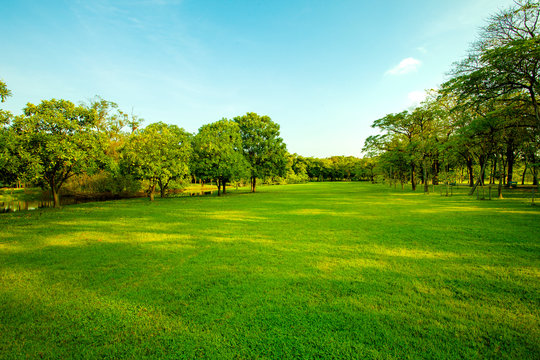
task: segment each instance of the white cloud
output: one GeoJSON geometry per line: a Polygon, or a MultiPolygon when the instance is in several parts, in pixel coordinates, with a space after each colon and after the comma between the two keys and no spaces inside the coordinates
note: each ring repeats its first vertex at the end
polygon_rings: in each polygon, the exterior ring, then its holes
{"type": "Polygon", "coordinates": [[[421,66],[422,62],[421,61],[411,57],[403,59],[397,66],[396,66],[386,72],[385,74],[394,75],[403,75],[417,70],[419,66],[421,66]]]}
{"type": "Polygon", "coordinates": [[[422,46],[418,47],[416,49],[423,54],[426,54],[428,52],[426,48],[422,46]]]}
{"type": "Polygon", "coordinates": [[[425,100],[428,94],[424,91],[413,91],[409,93],[408,92],[407,98],[408,96],[409,104],[410,106],[415,107],[419,106],[421,102],[425,100]]]}

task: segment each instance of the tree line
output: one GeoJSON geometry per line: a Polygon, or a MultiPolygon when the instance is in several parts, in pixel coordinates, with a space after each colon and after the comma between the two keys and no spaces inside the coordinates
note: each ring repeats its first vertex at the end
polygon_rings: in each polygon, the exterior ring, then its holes
{"type": "Polygon", "coordinates": [[[477,188],[485,183],[498,183],[498,194],[502,198],[502,187],[516,184],[515,169],[519,165],[522,170],[520,182],[524,183],[526,174],[531,177],[533,185],[538,185],[540,126],[539,98],[540,90],[540,6],[538,1],[519,1],[512,7],[492,15],[480,32],[478,39],[470,48],[465,58],[451,69],[449,80],[442,84],[439,89],[429,91],[426,99],[418,108],[388,115],[373,122],[372,127],[378,129],[380,133],[367,138],[362,149],[376,164],[376,174],[387,181],[409,183],[414,191],[418,183],[422,184],[425,192],[429,191],[428,184],[455,183],[461,179],[461,173],[465,172],[471,196],[477,188]]]}
{"type": "MultiPolygon", "coordinates": [[[[158,122],[142,127],[143,119],[121,111],[116,103],[97,97],[79,105],[66,100],[45,100],[37,105],[29,103],[19,116],[0,109],[0,183],[6,185],[18,183],[34,184],[50,190],[55,206],[59,206],[61,189],[68,183],[80,190],[89,192],[128,193],[144,188],[152,201],[157,190],[165,198],[170,187],[190,183],[216,182],[219,195],[226,192],[227,183],[248,183],[254,193],[258,182],[281,183],[332,180],[359,180],[372,179],[364,160],[352,157],[338,156],[325,159],[310,158],[288,153],[278,125],[267,116],[250,113],[230,119],[225,118],[202,126],[196,134],[192,134],[177,126],[158,122]]],[[[3,103],[12,94],[6,84],[0,81],[0,99],[3,103]]]]}

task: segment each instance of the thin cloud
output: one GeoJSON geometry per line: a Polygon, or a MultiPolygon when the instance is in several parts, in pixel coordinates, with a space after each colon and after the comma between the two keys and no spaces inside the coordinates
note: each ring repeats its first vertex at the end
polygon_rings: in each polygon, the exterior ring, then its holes
{"type": "Polygon", "coordinates": [[[422,46],[418,47],[416,49],[423,54],[426,54],[428,52],[426,48],[422,46]]]}
{"type": "Polygon", "coordinates": [[[387,71],[385,74],[390,75],[403,75],[412,72],[416,71],[421,65],[422,63],[421,61],[411,57],[403,59],[397,66],[396,66],[387,71]]]}
{"type": "Polygon", "coordinates": [[[413,91],[407,94],[407,96],[409,101],[409,106],[414,108],[419,106],[427,97],[427,95],[426,91],[413,91]]]}

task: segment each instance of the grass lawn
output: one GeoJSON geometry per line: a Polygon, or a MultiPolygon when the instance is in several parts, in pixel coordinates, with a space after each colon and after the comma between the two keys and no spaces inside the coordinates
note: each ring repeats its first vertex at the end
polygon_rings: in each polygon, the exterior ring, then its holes
{"type": "Polygon", "coordinates": [[[144,198],[68,206],[60,210],[50,209],[0,215],[0,358],[196,358],[394,358],[491,358],[540,359],[540,207],[531,207],[525,198],[479,201],[464,195],[445,197],[436,194],[426,195],[363,183],[312,183],[300,185],[260,187],[256,194],[239,191],[220,198],[215,196],[157,199],[153,204],[144,198]]]}

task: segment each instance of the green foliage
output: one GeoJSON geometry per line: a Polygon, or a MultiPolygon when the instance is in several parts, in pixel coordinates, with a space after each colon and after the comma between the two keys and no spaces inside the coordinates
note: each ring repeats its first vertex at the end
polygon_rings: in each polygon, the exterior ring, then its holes
{"type": "Polygon", "coordinates": [[[207,180],[216,180],[225,187],[227,182],[244,178],[249,175],[248,169],[249,165],[243,155],[242,150],[242,141],[238,124],[233,121],[224,118],[222,120],[202,126],[197,134],[193,139],[193,146],[192,171],[200,178],[207,180]]]}
{"type": "Polygon", "coordinates": [[[6,84],[6,83],[1,80],[0,81],[0,102],[5,102],[6,98],[12,95],[12,94],[11,90],[9,90],[6,84]]]}
{"type": "MultiPolygon", "coordinates": [[[[386,179],[401,178],[404,171],[409,173],[413,191],[417,180],[424,182],[424,191],[428,190],[428,180],[437,185],[440,177],[447,180],[456,176],[456,169],[466,169],[472,194],[477,186],[487,181],[492,182],[503,177],[501,171],[505,173],[505,181],[509,182],[513,180],[514,164],[520,153],[528,153],[523,162],[534,164],[539,156],[540,130],[539,96],[540,92],[540,4],[536,1],[516,1],[512,8],[500,12],[491,17],[465,59],[455,66],[451,79],[442,85],[439,93],[432,93],[422,105],[412,111],[388,115],[374,122],[373,127],[379,128],[384,134],[370,137],[365,141],[364,150],[369,156],[377,156],[379,163],[378,169],[386,179]],[[532,143],[535,150],[527,151],[532,143]]],[[[530,165],[533,172],[533,185],[539,184],[535,165],[530,165]]]]}
{"type": "MultiPolygon", "coordinates": [[[[15,141],[15,135],[11,128],[7,127],[12,119],[12,115],[10,112],[0,109],[0,185],[3,184],[9,185],[17,180],[19,170],[21,163],[21,159],[17,152],[17,147],[15,141]]],[[[11,91],[9,90],[4,82],[0,80],[0,102],[4,102],[6,98],[12,95],[11,91]]]]}
{"type": "Polygon", "coordinates": [[[271,120],[269,116],[260,116],[255,113],[247,113],[246,115],[235,117],[234,120],[239,126],[241,135],[244,154],[250,166],[252,182],[252,191],[255,191],[255,182],[257,178],[261,178],[286,175],[287,153],[285,144],[280,136],[279,125],[271,120]]]}
{"type": "Polygon", "coordinates": [[[56,206],[59,206],[58,192],[66,180],[77,174],[95,172],[98,167],[98,161],[102,156],[102,150],[103,138],[91,128],[95,125],[95,113],[83,107],[76,106],[68,100],[53,100],[43,101],[38,105],[28,104],[24,110],[24,115],[14,119],[13,128],[16,134],[17,147],[27,162],[25,169],[26,177],[44,181],[52,191],[56,206]]]}
{"type": "Polygon", "coordinates": [[[189,173],[189,169],[188,165],[192,150],[189,136],[186,132],[175,125],[168,125],[161,122],[151,124],[141,130],[138,130],[130,136],[121,151],[122,165],[126,172],[135,176],[136,178],[149,181],[149,191],[151,200],[153,200],[155,187],[159,184],[162,196],[164,196],[169,183],[173,180],[181,178],[185,176],[189,173]]]}
{"type": "Polygon", "coordinates": [[[116,173],[106,170],[102,170],[92,175],[87,174],[83,174],[75,176],[66,181],[65,188],[66,191],[74,193],[84,193],[90,196],[103,193],[110,193],[116,195],[133,195],[141,190],[141,183],[133,175],[129,174],[116,173]]]}
{"type": "Polygon", "coordinates": [[[287,154],[287,170],[285,178],[280,182],[285,183],[293,184],[302,183],[308,181],[309,177],[307,173],[307,159],[303,157],[296,154],[287,154]]]}
{"type": "Polygon", "coordinates": [[[488,23],[482,30],[480,38],[472,47],[466,59],[457,65],[454,70],[454,77],[444,86],[460,95],[461,100],[465,99],[474,106],[488,101],[495,100],[515,103],[514,110],[519,109],[520,117],[531,126],[540,129],[540,115],[539,110],[540,88],[540,4],[536,1],[518,1],[513,8],[498,13],[491,17],[488,23]]]}

